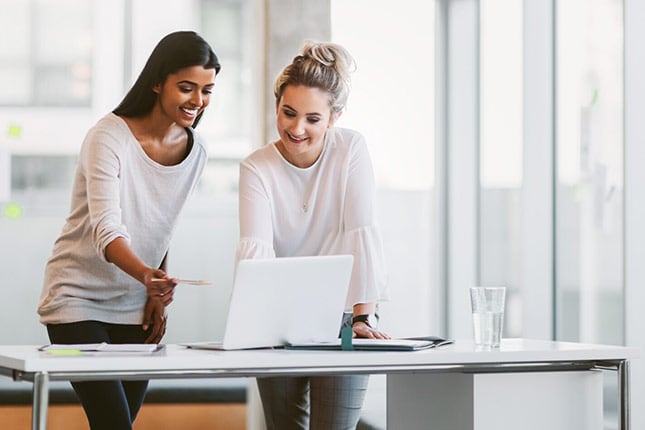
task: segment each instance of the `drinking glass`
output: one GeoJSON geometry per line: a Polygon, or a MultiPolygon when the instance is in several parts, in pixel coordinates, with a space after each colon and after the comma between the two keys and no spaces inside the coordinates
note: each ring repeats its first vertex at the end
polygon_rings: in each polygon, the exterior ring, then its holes
{"type": "Polygon", "coordinates": [[[487,348],[499,348],[503,326],[506,287],[471,287],[470,291],[471,305],[475,344],[480,347],[487,348]]]}

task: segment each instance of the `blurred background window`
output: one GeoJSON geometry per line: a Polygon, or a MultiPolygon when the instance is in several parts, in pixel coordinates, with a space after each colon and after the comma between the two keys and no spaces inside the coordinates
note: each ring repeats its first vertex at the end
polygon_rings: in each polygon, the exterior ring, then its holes
{"type": "Polygon", "coordinates": [[[556,53],[557,57],[556,128],[557,163],[556,262],[557,266],[556,293],[557,339],[596,343],[622,344],[624,339],[623,324],[623,247],[624,190],[623,179],[624,136],[623,132],[624,76],[623,0],[559,0],[557,4],[556,53]]]}
{"type": "Polygon", "coordinates": [[[92,2],[81,0],[0,0],[0,27],[2,31],[0,35],[0,105],[11,106],[90,106],[91,102],[93,37],[91,28],[93,21],[92,2]]]}
{"type": "MultiPolygon", "coordinates": [[[[556,4],[556,165],[555,260],[556,268],[555,291],[556,339],[561,340],[620,345],[624,343],[624,190],[624,6],[622,0],[558,0],[556,4]]],[[[618,429],[616,379],[605,377],[603,381],[605,387],[604,406],[605,430],[618,429]]]]}
{"type": "Polygon", "coordinates": [[[346,47],[357,62],[357,69],[352,76],[352,89],[347,108],[336,125],[358,130],[365,136],[374,167],[378,191],[378,218],[383,237],[391,300],[381,305],[382,328],[393,335],[421,335],[440,330],[444,313],[441,298],[442,291],[437,284],[435,225],[436,220],[435,157],[435,2],[424,0],[407,0],[404,7],[391,0],[332,0],[332,40],[346,47]],[[369,19],[361,19],[359,32],[356,21],[369,10],[369,19]],[[396,38],[383,28],[396,28],[396,38]]]}
{"type": "Polygon", "coordinates": [[[521,231],[523,174],[522,170],[523,144],[523,13],[522,0],[510,0],[502,2],[495,0],[481,0],[480,5],[480,73],[479,77],[480,93],[480,137],[479,156],[480,160],[479,185],[479,273],[481,286],[507,286],[507,298],[504,337],[521,337],[522,306],[520,290],[522,236],[521,231]]]}

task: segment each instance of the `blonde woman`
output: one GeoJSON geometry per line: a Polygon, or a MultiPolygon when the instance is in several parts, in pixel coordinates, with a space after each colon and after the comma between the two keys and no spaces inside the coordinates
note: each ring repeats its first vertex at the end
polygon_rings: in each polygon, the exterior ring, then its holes
{"type": "MultiPolygon", "coordinates": [[[[349,75],[355,64],[346,49],[336,44],[307,42],[302,51],[278,76],[275,86],[278,140],[257,150],[243,161],[240,168],[240,239],[236,259],[285,257],[312,255],[353,254],[354,264],[343,322],[343,326],[352,326],[355,337],[388,338],[375,324],[376,303],[387,298],[381,238],[376,225],[374,204],[375,186],[371,162],[363,136],[356,131],[334,127],[345,106],[349,91],[349,75]]],[[[367,374],[329,377],[285,377],[259,378],[258,383],[268,429],[350,429],[356,427],[368,382],[367,374]]],[[[301,321],[307,326],[316,321],[301,321]]]]}

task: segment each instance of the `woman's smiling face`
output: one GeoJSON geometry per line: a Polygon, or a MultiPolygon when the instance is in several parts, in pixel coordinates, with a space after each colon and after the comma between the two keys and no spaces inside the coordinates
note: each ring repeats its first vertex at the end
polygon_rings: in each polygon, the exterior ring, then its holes
{"type": "Polygon", "coordinates": [[[295,166],[303,168],[311,166],[318,158],[322,151],[325,134],[328,127],[332,126],[339,114],[332,114],[328,94],[324,91],[314,87],[288,85],[284,90],[277,104],[277,129],[280,139],[276,146],[285,159],[295,166]]]}
{"type": "Polygon", "coordinates": [[[209,104],[215,77],[215,69],[206,69],[202,66],[190,66],[170,74],[163,83],[156,85],[153,90],[158,94],[157,102],[163,114],[170,120],[184,127],[192,126],[196,118],[209,104]]]}

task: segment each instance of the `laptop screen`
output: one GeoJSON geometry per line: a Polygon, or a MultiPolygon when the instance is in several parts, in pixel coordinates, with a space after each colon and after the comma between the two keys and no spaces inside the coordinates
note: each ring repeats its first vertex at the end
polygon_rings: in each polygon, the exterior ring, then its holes
{"type": "Polygon", "coordinates": [[[222,349],[238,349],[280,346],[290,343],[321,342],[330,341],[338,337],[352,270],[353,259],[352,255],[334,255],[330,256],[315,256],[243,260],[238,264],[231,296],[222,349]]]}

